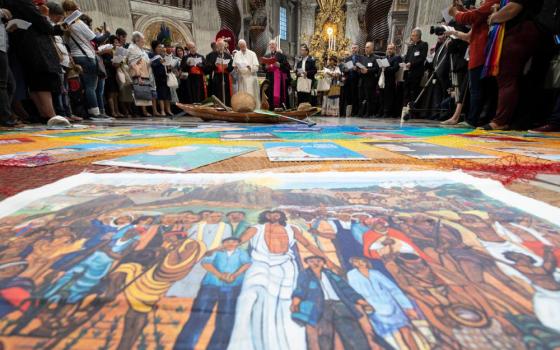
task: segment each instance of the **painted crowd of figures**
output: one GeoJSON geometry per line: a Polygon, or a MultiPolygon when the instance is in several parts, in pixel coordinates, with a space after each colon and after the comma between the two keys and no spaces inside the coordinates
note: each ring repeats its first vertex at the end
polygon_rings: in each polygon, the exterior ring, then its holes
{"type": "Polygon", "coordinates": [[[349,207],[311,209],[290,207],[260,211],[190,211],[177,208],[126,209],[126,196],[110,195],[41,216],[12,217],[0,220],[0,344],[17,335],[42,339],[41,348],[53,348],[89,322],[108,303],[125,299],[124,325],[112,347],[121,350],[134,348],[162,299],[193,300],[187,321],[177,326],[177,334],[165,334],[172,349],[302,350],[345,349],[523,349],[544,343],[560,342],[560,236],[557,228],[515,210],[489,203],[474,203],[419,190],[410,190],[407,196],[420,202],[445,203],[457,209],[414,212],[388,207],[383,210],[358,208],[348,194],[349,207]],[[529,319],[540,332],[523,328],[529,319]],[[173,213],[152,213],[173,209],[173,213]]]}

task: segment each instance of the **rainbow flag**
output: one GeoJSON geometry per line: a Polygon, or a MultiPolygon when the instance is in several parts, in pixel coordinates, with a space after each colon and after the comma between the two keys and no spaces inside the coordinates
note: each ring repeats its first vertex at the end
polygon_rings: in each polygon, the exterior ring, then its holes
{"type": "MultiPolygon", "coordinates": [[[[505,35],[505,23],[491,25],[489,33],[489,38],[486,49],[486,61],[483,70],[482,74],[482,78],[492,76],[494,77],[498,75],[499,71],[499,66],[502,53],[504,37],[505,35]]],[[[506,6],[511,0],[501,0],[500,9],[506,6]]]]}

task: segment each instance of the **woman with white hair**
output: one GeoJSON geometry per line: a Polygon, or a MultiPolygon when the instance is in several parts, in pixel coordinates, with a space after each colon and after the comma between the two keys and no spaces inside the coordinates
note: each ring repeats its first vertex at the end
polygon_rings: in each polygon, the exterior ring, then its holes
{"type": "Polygon", "coordinates": [[[129,74],[133,82],[133,91],[134,101],[136,105],[142,107],[142,112],[145,117],[151,117],[146,108],[152,104],[152,88],[150,62],[149,56],[143,48],[145,44],[145,39],[143,34],[137,31],[132,33],[132,42],[129,47],[128,51],[127,60],[129,68],[129,74]]]}
{"type": "Polygon", "coordinates": [[[254,97],[256,101],[257,108],[260,108],[259,86],[257,76],[257,72],[259,68],[259,62],[255,53],[248,49],[246,41],[241,39],[238,44],[239,50],[235,55],[233,61],[234,68],[238,75],[238,92],[244,92],[248,93],[254,97]]]}

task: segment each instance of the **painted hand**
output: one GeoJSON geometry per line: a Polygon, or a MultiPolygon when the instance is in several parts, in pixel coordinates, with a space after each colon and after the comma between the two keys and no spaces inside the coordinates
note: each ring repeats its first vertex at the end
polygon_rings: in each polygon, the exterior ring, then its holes
{"type": "Polygon", "coordinates": [[[290,309],[292,313],[296,313],[299,312],[299,307],[300,301],[297,299],[293,299],[291,304],[290,309]]]}

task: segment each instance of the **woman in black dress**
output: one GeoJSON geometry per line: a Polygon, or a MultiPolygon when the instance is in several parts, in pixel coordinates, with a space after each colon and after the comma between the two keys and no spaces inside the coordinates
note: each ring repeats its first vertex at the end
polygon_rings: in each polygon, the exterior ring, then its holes
{"type": "MultiPolygon", "coordinates": [[[[163,57],[165,54],[165,47],[158,41],[153,41],[152,44],[151,65],[154,78],[156,84],[157,98],[161,114],[166,115],[166,110],[169,114],[170,109],[171,93],[170,89],[167,84],[167,69],[164,63],[163,57]]],[[[155,112],[153,113],[156,115],[159,113],[155,112]]]]}
{"type": "Polygon", "coordinates": [[[47,18],[48,9],[45,4],[38,6],[31,0],[3,0],[2,7],[7,9],[12,13],[12,17],[26,21],[32,24],[28,30],[17,30],[10,34],[10,44],[16,58],[23,68],[24,79],[29,91],[30,96],[43,120],[48,120],[56,115],[51,96],[60,92],[60,80],[59,75],[61,71],[60,60],[53,41],[52,35],[59,35],[63,34],[61,27],[52,25],[47,18]]]}
{"type": "Polygon", "coordinates": [[[118,100],[119,92],[119,86],[117,80],[117,70],[118,64],[116,65],[113,63],[114,51],[116,48],[121,46],[120,42],[115,35],[110,35],[108,42],[109,44],[113,45],[113,50],[107,50],[101,54],[106,71],[105,90],[105,96],[107,100],[110,116],[115,117],[124,117],[124,115],[119,112],[119,98],[118,100]]]}

